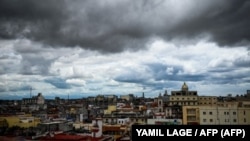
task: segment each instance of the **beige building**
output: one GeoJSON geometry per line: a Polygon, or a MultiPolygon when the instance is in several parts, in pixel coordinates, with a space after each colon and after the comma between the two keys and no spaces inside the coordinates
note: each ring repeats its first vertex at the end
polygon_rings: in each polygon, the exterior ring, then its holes
{"type": "Polygon", "coordinates": [[[105,115],[109,115],[114,111],[116,111],[116,105],[108,105],[108,107],[105,111],[104,109],[104,113],[105,115]]]}
{"type": "Polygon", "coordinates": [[[250,107],[239,107],[238,110],[238,124],[243,125],[250,125],[250,107]]]}
{"type": "Polygon", "coordinates": [[[21,127],[26,128],[31,127],[35,127],[41,122],[40,119],[41,118],[38,118],[34,117],[29,114],[26,114],[22,115],[16,115],[6,116],[2,116],[0,117],[0,121],[7,121],[8,125],[8,127],[18,126],[21,127]]]}
{"type": "Polygon", "coordinates": [[[229,107],[230,109],[230,107],[234,108],[239,106],[239,102],[237,101],[220,101],[216,103],[218,104],[217,105],[220,107],[229,107]]]}
{"type": "Polygon", "coordinates": [[[185,125],[191,124],[210,125],[240,125],[238,124],[249,125],[250,123],[250,108],[246,107],[228,106],[229,107],[215,106],[183,106],[183,124],[187,124],[185,125]]]}
{"type": "Polygon", "coordinates": [[[128,101],[132,101],[134,99],[134,95],[133,94],[129,94],[127,95],[120,95],[120,99],[122,99],[128,101]]]}
{"type": "Polygon", "coordinates": [[[189,89],[186,83],[184,82],[180,91],[172,91],[169,99],[169,106],[179,105],[180,106],[197,105],[198,105],[198,98],[197,91],[189,91],[189,89]]]}
{"type": "Polygon", "coordinates": [[[227,107],[209,106],[201,106],[199,107],[200,111],[200,124],[203,125],[234,125],[238,124],[238,120],[237,107],[231,108],[233,107],[227,107]]]}
{"type": "Polygon", "coordinates": [[[129,106],[126,106],[122,108],[117,108],[116,106],[110,105],[105,111],[104,109],[103,121],[104,123],[109,124],[120,124],[135,123],[146,124],[146,116],[142,113],[147,110],[144,108],[146,107],[141,106],[140,109],[134,109],[129,106]]]}
{"type": "Polygon", "coordinates": [[[217,105],[217,97],[215,96],[199,96],[198,99],[198,105],[203,106],[213,106],[217,105]]]}
{"type": "Polygon", "coordinates": [[[199,106],[183,106],[182,108],[182,112],[183,116],[182,123],[185,125],[195,125],[200,124],[200,115],[199,106]]]}

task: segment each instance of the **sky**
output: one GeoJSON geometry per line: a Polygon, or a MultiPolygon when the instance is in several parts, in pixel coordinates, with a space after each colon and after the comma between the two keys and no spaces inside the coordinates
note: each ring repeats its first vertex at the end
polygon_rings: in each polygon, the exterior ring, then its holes
{"type": "Polygon", "coordinates": [[[171,91],[180,90],[183,83],[187,84],[190,90],[198,91],[198,95],[216,96],[237,95],[244,95],[250,88],[250,1],[244,0],[155,0],[55,0],[35,1],[31,0],[0,0],[0,99],[22,99],[42,93],[45,98],[79,98],[100,95],[122,95],[133,94],[141,97],[143,92],[146,97],[155,97],[166,92],[171,95],[171,91]]]}

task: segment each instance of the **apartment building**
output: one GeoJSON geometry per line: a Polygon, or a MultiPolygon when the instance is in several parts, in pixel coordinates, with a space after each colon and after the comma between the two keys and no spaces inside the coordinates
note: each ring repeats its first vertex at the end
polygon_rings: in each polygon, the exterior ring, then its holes
{"type": "Polygon", "coordinates": [[[249,125],[250,123],[250,108],[246,107],[239,107],[235,106],[233,107],[226,107],[218,106],[214,105],[216,106],[183,106],[183,124],[187,125],[191,124],[208,125],[249,125]]]}
{"type": "Polygon", "coordinates": [[[217,105],[218,99],[217,101],[217,96],[198,96],[198,105],[203,106],[213,106],[217,105]]]}
{"type": "Polygon", "coordinates": [[[200,124],[200,113],[199,115],[200,111],[199,106],[182,106],[182,123],[185,125],[196,125],[200,124]]]}

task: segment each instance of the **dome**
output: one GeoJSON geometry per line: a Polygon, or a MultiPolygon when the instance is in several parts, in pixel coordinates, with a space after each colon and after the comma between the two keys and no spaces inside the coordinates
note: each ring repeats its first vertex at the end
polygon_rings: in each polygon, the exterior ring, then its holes
{"type": "Polygon", "coordinates": [[[187,90],[188,88],[188,87],[184,81],[184,84],[182,86],[182,90],[187,90]]]}

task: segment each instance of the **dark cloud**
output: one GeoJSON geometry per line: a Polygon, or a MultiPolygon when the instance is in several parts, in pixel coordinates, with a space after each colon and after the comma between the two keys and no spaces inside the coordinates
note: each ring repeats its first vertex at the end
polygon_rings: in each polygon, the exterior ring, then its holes
{"type": "MultiPolygon", "coordinates": [[[[31,45],[28,43],[24,43],[20,42],[16,44],[15,45],[15,53],[21,56],[18,61],[20,62],[18,65],[19,72],[20,74],[29,75],[45,75],[49,74],[49,68],[51,64],[54,60],[54,58],[50,58],[46,56],[50,53],[49,50],[44,49],[40,47],[35,44],[31,45]]],[[[12,66],[13,68],[13,65],[12,66]]]]}
{"type": "Polygon", "coordinates": [[[240,70],[236,68],[226,69],[219,69],[219,68],[216,70],[212,70],[208,72],[209,74],[206,78],[205,80],[209,82],[213,82],[215,84],[237,84],[238,82],[242,83],[249,83],[248,77],[250,72],[249,70],[245,70],[245,71],[241,69],[240,70]]]}
{"type": "Polygon", "coordinates": [[[240,58],[235,60],[234,62],[235,66],[239,68],[240,67],[245,68],[249,68],[250,66],[250,57],[246,58],[240,58]]]}
{"type": "Polygon", "coordinates": [[[250,32],[250,27],[247,25],[250,25],[250,20],[249,16],[250,10],[250,2],[246,0],[239,1],[237,0],[230,0],[225,2],[222,4],[216,5],[216,1],[213,5],[213,7],[210,7],[202,13],[198,13],[201,11],[192,11],[195,13],[191,13],[198,16],[192,16],[188,17],[183,21],[170,30],[170,37],[174,38],[179,36],[183,38],[193,38],[198,35],[207,34],[211,35],[211,40],[216,42],[219,46],[238,46],[245,45],[249,47],[250,35],[249,30],[250,32]]]}
{"type": "Polygon", "coordinates": [[[127,73],[119,74],[121,75],[115,77],[114,80],[120,82],[135,83],[141,83],[147,80],[147,78],[140,72],[138,72],[130,70],[131,71],[125,72],[127,73]]]}
{"type": "Polygon", "coordinates": [[[0,38],[10,39],[17,38],[26,38],[44,43],[54,47],[63,46],[71,47],[78,46],[88,49],[106,52],[119,52],[125,50],[137,50],[145,46],[150,39],[156,36],[161,37],[167,40],[178,38],[191,39],[199,36],[205,34],[210,36],[212,40],[223,46],[249,45],[250,36],[249,31],[250,19],[248,15],[250,12],[250,2],[246,0],[233,0],[219,1],[213,0],[205,3],[194,1],[190,1],[193,5],[193,10],[189,10],[188,13],[183,12],[184,16],[180,16],[173,5],[168,1],[163,1],[159,0],[153,1],[140,0],[136,1],[96,1],[90,0],[84,1],[78,0],[74,1],[66,0],[47,0],[43,1],[25,0],[0,0],[0,38]],[[206,3],[211,3],[207,7],[206,3]]]}
{"type": "Polygon", "coordinates": [[[50,65],[51,65],[51,60],[46,60],[42,57],[36,56],[38,57],[32,57],[24,56],[21,63],[20,74],[29,75],[43,75],[48,74],[48,70],[50,65]]]}
{"type": "Polygon", "coordinates": [[[9,88],[5,87],[6,88],[0,87],[0,92],[14,92],[25,91],[29,92],[29,91],[31,87],[30,85],[23,84],[21,85],[17,85],[14,87],[7,87],[9,88]]]}
{"type": "Polygon", "coordinates": [[[39,35],[35,35],[37,31],[41,31],[46,30],[49,34],[51,27],[57,27],[61,25],[59,24],[66,16],[65,12],[66,6],[63,0],[59,2],[60,1],[54,0],[41,1],[25,0],[1,0],[0,3],[0,28],[1,30],[0,37],[9,39],[12,38],[18,38],[27,36],[29,37],[34,35],[34,39],[36,39],[40,41],[44,39],[40,38],[39,40],[39,35]],[[44,29],[41,28],[44,27],[48,27],[44,29]]]}
{"type": "Polygon", "coordinates": [[[65,80],[60,78],[52,78],[44,80],[45,82],[50,84],[54,86],[59,89],[68,89],[72,87],[68,84],[67,84],[65,80]]]}

